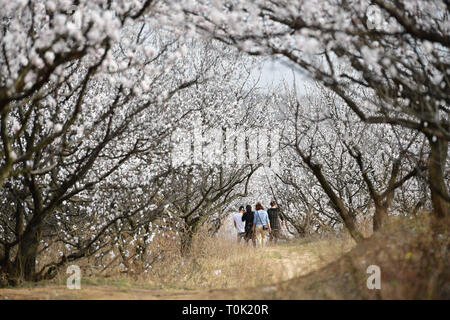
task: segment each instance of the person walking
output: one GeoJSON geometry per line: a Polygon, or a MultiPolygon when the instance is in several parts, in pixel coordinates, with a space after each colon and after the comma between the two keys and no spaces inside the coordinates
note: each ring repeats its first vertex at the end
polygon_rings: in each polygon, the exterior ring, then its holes
{"type": "Polygon", "coordinates": [[[267,212],[264,209],[264,208],[259,201],[256,205],[256,210],[254,214],[253,227],[253,232],[255,235],[257,244],[259,245],[257,246],[261,248],[265,246],[265,242],[266,232],[271,232],[271,228],[270,223],[267,212]]]}
{"type": "Polygon", "coordinates": [[[255,236],[253,231],[253,227],[254,213],[252,209],[251,205],[247,205],[246,207],[246,211],[243,215],[241,220],[245,222],[245,236],[244,238],[247,245],[249,241],[251,238],[254,247],[256,247],[256,243],[255,236]]]}
{"type": "Polygon", "coordinates": [[[240,205],[239,212],[234,214],[233,217],[234,226],[237,231],[237,242],[240,243],[241,241],[241,239],[243,239],[245,235],[245,224],[242,219],[242,218],[244,211],[244,207],[240,205]]]}
{"type": "Polygon", "coordinates": [[[281,224],[284,224],[284,219],[282,215],[281,215],[277,204],[275,200],[270,202],[271,207],[267,212],[268,214],[271,227],[271,231],[269,235],[269,241],[276,244],[278,241],[280,237],[281,229],[280,221],[281,219],[281,224]]]}

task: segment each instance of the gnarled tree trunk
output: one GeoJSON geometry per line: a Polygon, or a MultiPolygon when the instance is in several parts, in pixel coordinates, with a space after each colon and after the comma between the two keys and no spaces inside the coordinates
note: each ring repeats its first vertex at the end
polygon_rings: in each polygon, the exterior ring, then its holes
{"type": "Polygon", "coordinates": [[[444,140],[431,137],[428,137],[431,150],[428,162],[429,181],[431,192],[431,196],[433,207],[433,214],[436,218],[441,219],[449,216],[449,197],[444,175],[448,149],[448,142],[444,140]]]}
{"type": "Polygon", "coordinates": [[[29,228],[23,235],[19,242],[18,247],[18,251],[10,273],[11,276],[16,279],[23,279],[27,281],[31,281],[35,280],[36,266],[36,260],[38,252],[38,248],[41,237],[41,226],[34,228],[29,228]]]}

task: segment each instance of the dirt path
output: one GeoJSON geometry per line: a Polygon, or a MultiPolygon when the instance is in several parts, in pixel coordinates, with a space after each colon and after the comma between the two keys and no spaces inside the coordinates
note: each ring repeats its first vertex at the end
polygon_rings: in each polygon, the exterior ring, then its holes
{"type": "Polygon", "coordinates": [[[110,286],[87,285],[83,285],[80,290],[69,290],[64,286],[58,286],[54,285],[44,287],[12,289],[0,289],[0,299],[41,299],[45,300],[72,299],[77,299],[90,300],[94,299],[109,300],[127,300],[131,299],[140,300],[171,299],[175,300],[180,299],[199,299],[195,297],[200,294],[192,291],[178,290],[150,289],[129,288],[110,286]]]}
{"type": "Polygon", "coordinates": [[[319,242],[309,245],[292,247],[280,245],[265,248],[263,252],[267,258],[268,264],[273,270],[274,276],[272,280],[274,285],[266,285],[259,288],[229,289],[193,290],[138,288],[130,286],[102,285],[83,284],[81,290],[70,290],[62,285],[40,285],[33,287],[12,288],[0,289],[0,299],[42,299],[46,300],[65,299],[96,299],[107,300],[111,299],[118,300],[139,299],[148,300],[163,299],[178,300],[233,299],[260,298],[260,293],[264,295],[264,293],[275,289],[275,284],[296,277],[302,276],[319,269],[338,258],[342,253],[350,248],[341,248],[341,250],[330,250],[328,243],[325,251],[319,242]]]}

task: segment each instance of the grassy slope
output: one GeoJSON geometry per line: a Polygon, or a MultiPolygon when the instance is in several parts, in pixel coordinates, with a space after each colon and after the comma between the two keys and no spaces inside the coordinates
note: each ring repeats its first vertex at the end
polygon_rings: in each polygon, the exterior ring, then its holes
{"type": "Polygon", "coordinates": [[[121,277],[99,277],[91,276],[83,279],[82,290],[67,290],[64,285],[64,277],[52,282],[35,284],[25,284],[20,288],[0,289],[0,297],[28,299],[288,299],[450,299],[450,269],[448,224],[444,224],[445,228],[438,235],[431,233],[428,224],[422,221],[402,220],[388,227],[384,232],[375,234],[364,242],[355,246],[352,241],[340,239],[332,239],[308,242],[300,241],[271,246],[262,251],[227,243],[215,242],[212,247],[199,252],[193,263],[186,262],[183,269],[174,260],[162,263],[160,268],[166,272],[160,274],[156,267],[154,274],[132,279],[121,277]],[[366,271],[369,265],[378,265],[381,270],[381,290],[369,290],[365,284],[369,275],[366,271]],[[220,275],[215,275],[214,270],[222,270],[220,275]]]}
{"type": "Polygon", "coordinates": [[[450,244],[448,228],[448,224],[444,224],[439,234],[433,234],[426,223],[403,220],[390,226],[383,232],[375,234],[371,237],[334,262],[321,269],[300,277],[285,281],[271,287],[265,286],[243,292],[235,298],[268,299],[450,299],[450,263],[449,250],[450,244]],[[369,276],[366,268],[371,265],[379,265],[381,272],[381,290],[368,290],[366,283],[369,276]]]}

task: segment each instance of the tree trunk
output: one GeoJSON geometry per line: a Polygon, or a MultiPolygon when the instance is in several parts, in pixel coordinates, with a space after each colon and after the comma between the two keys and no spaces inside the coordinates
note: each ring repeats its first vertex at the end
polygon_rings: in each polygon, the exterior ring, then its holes
{"type": "Polygon", "coordinates": [[[440,138],[433,142],[433,137],[428,137],[431,149],[431,150],[428,162],[429,182],[431,191],[431,196],[433,207],[433,214],[435,218],[442,219],[449,216],[449,203],[448,201],[449,197],[445,181],[444,174],[448,148],[448,143],[440,138]]]}
{"type": "Polygon", "coordinates": [[[4,281],[8,278],[8,275],[10,267],[10,248],[7,246],[0,245],[0,287],[6,286],[8,281],[4,281]]]}
{"type": "Polygon", "coordinates": [[[387,209],[385,205],[379,205],[375,204],[375,211],[373,219],[373,231],[375,232],[381,230],[385,221],[386,221],[388,214],[388,213],[387,209]]]}
{"type": "MultiPolygon", "coordinates": [[[[351,236],[357,243],[358,243],[365,239],[357,228],[354,220],[345,208],[341,208],[339,212],[340,212],[341,217],[343,220],[344,224],[351,236]]],[[[343,201],[338,200],[341,202],[343,201]]]]}
{"type": "Polygon", "coordinates": [[[342,200],[336,195],[331,186],[326,179],[321,170],[321,166],[312,164],[308,159],[307,164],[312,170],[322,187],[322,188],[328,196],[334,207],[342,219],[344,225],[350,234],[353,239],[357,242],[361,242],[364,238],[357,228],[355,220],[351,215],[345,206],[342,200]]]}
{"type": "Polygon", "coordinates": [[[186,256],[189,252],[192,246],[193,238],[193,232],[190,230],[188,230],[184,232],[181,238],[181,255],[186,256]]]}
{"type": "Polygon", "coordinates": [[[181,253],[183,256],[189,254],[190,250],[192,246],[195,234],[197,233],[200,226],[202,220],[201,220],[199,216],[195,218],[189,220],[189,218],[185,219],[185,229],[182,235],[181,240],[181,253]]]}
{"type": "Polygon", "coordinates": [[[28,232],[24,233],[23,237],[18,245],[18,250],[17,254],[11,274],[12,274],[13,278],[19,279],[23,279],[27,281],[31,281],[35,280],[36,266],[36,260],[38,252],[38,248],[41,236],[41,228],[36,228],[38,229],[31,228],[28,232]]]}

